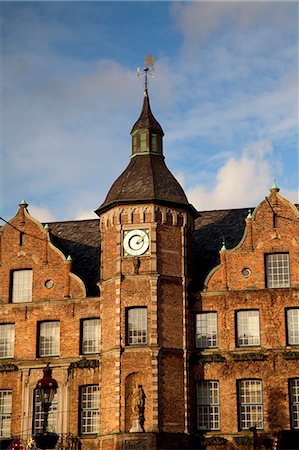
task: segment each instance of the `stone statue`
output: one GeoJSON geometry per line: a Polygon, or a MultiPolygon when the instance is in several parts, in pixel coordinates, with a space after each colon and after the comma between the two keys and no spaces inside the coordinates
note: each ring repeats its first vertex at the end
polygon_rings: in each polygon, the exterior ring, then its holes
{"type": "Polygon", "coordinates": [[[144,432],[144,417],[145,401],[146,397],[141,384],[140,384],[136,387],[135,387],[132,393],[132,427],[129,432],[144,432]]]}

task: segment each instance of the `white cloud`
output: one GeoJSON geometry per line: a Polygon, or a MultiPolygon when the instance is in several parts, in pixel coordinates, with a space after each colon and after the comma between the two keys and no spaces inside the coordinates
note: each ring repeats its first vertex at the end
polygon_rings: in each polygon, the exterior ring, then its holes
{"type": "Polygon", "coordinates": [[[272,175],[272,170],[270,157],[272,153],[272,146],[270,142],[265,141],[256,143],[246,146],[239,157],[230,157],[218,171],[216,177],[216,184],[211,190],[207,190],[203,185],[199,184],[187,190],[187,196],[190,202],[199,210],[223,209],[254,206],[260,202],[267,194],[269,188],[273,182],[272,175]]]}
{"type": "Polygon", "coordinates": [[[46,223],[55,221],[55,218],[53,214],[47,208],[38,206],[32,204],[28,206],[28,210],[31,216],[39,221],[39,222],[46,223]]]}

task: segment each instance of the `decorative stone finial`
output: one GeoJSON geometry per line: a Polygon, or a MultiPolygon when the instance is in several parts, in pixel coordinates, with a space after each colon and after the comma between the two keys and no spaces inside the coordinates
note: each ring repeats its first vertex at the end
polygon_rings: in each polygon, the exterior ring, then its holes
{"type": "Polygon", "coordinates": [[[225,239],[223,238],[222,246],[220,251],[222,252],[227,250],[225,243],[225,239]]]}
{"type": "Polygon", "coordinates": [[[28,204],[27,203],[23,198],[19,204],[20,208],[22,206],[26,208],[28,207],[28,204]]]}
{"type": "Polygon", "coordinates": [[[270,187],[270,192],[274,193],[275,192],[279,192],[280,190],[277,185],[276,183],[276,179],[274,179],[273,182],[273,184],[271,188],[270,187]]]}
{"type": "Polygon", "coordinates": [[[246,219],[252,219],[252,213],[250,208],[248,211],[248,213],[246,219]]]}

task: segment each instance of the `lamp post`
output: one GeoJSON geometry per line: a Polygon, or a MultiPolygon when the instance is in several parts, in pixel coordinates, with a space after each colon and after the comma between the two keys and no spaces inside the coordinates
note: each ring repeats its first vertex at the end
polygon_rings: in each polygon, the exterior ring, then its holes
{"type": "Polygon", "coordinates": [[[52,369],[50,368],[48,363],[46,367],[43,370],[44,373],[43,378],[38,381],[36,387],[37,398],[41,402],[42,410],[44,414],[43,426],[42,433],[35,434],[35,439],[37,446],[41,449],[50,449],[55,448],[58,439],[58,435],[47,431],[48,423],[48,418],[49,412],[53,399],[58,388],[58,385],[56,380],[52,378],[52,369]]]}

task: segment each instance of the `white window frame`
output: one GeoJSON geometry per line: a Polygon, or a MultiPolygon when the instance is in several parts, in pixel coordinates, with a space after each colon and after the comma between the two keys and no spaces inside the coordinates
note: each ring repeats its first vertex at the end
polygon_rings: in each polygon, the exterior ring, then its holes
{"type": "Polygon", "coordinates": [[[299,378],[289,379],[289,389],[290,399],[291,421],[291,428],[294,429],[298,430],[299,428],[299,378]]]}
{"type": "Polygon", "coordinates": [[[286,311],[286,315],[287,335],[287,345],[299,345],[299,308],[288,308],[286,311]]]}
{"type": "MultiPolygon", "coordinates": [[[[38,397],[36,388],[33,392],[34,397],[33,406],[33,435],[38,433],[42,433],[43,429],[44,419],[44,413],[41,402],[38,397]]],[[[47,431],[55,433],[58,432],[58,393],[56,392],[53,399],[49,410],[48,417],[48,422],[47,431]]]]}
{"type": "Polygon", "coordinates": [[[14,351],[15,329],[15,323],[3,324],[4,323],[0,324],[0,359],[11,358],[15,357],[14,356],[14,351]]]}
{"type": "Polygon", "coordinates": [[[99,318],[88,318],[81,320],[81,354],[96,354],[100,352],[100,328],[101,324],[99,318]]]}
{"type": "Polygon", "coordinates": [[[60,322],[56,320],[51,321],[47,321],[39,322],[38,351],[38,356],[40,357],[55,356],[59,356],[60,352],[60,322]],[[48,341],[45,340],[48,339],[48,341]]]}
{"type": "Polygon", "coordinates": [[[196,385],[197,395],[197,429],[210,431],[215,430],[220,430],[220,400],[219,385],[219,381],[209,381],[206,380],[202,381],[198,381],[196,385]]]}
{"type": "Polygon", "coordinates": [[[266,277],[266,288],[285,288],[290,287],[290,262],[289,253],[273,253],[265,255],[266,277]]]}
{"type": "Polygon", "coordinates": [[[201,312],[196,314],[196,348],[218,348],[218,340],[217,317],[217,312],[201,312]]]}
{"type": "Polygon", "coordinates": [[[80,433],[85,435],[86,434],[99,434],[99,410],[100,406],[99,395],[99,385],[85,385],[80,387],[80,433]]]}
{"type": "Polygon", "coordinates": [[[11,436],[11,427],[12,405],[12,390],[6,389],[1,389],[0,392],[0,438],[6,438],[11,436]]]}
{"type": "Polygon", "coordinates": [[[127,309],[127,345],[146,345],[148,341],[147,318],[147,307],[133,307],[127,309]]]}
{"type": "Polygon", "coordinates": [[[236,311],[236,347],[255,347],[260,346],[260,327],[259,310],[252,309],[254,310],[242,310],[236,311]]]}
{"type": "Polygon", "coordinates": [[[11,299],[12,303],[24,303],[32,301],[32,285],[33,273],[32,269],[24,269],[20,270],[13,270],[11,274],[12,285],[11,288],[11,299]]]}
{"type": "Polygon", "coordinates": [[[263,409],[263,396],[262,381],[257,379],[245,379],[243,380],[239,380],[238,385],[239,416],[239,422],[240,430],[247,430],[254,426],[258,429],[263,429],[264,414],[263,409]]]}

